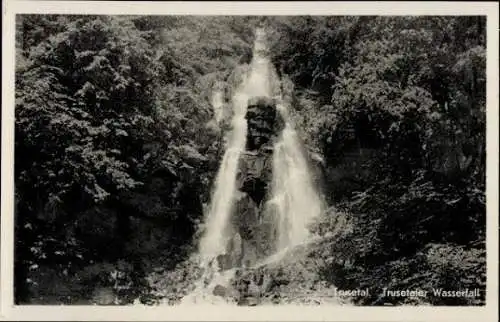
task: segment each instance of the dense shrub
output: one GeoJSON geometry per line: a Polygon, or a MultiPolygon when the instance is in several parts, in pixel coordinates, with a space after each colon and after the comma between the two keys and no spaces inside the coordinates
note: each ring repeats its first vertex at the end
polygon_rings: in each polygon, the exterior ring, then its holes
{"type": "MultiPolygon", "coordinates": [[[[230,99],[251,57],[254,26],[264,24],[269,36],[271,58],[283,80],[282,89],[293,107],[292,118],[315,165],[315,179],[331,207],[312,229],[322,237],[310,250],[319,260],[300,264],[300,272],[314,271],[311,278],[343,288],[371,288],[373,297],[355,300],[372,304],[384,304],[375,290],[392,287],[441,288],[483,288],[485,284],[485,59],[485,17],[296,16],[292,17],[103,16],[22,15],[16,22],[16,140],[15,145],[16,301],[20,303],[96,301],[102,303],[158,302],[158,298],[191,287],[184,273],[196,271],[196,264],[186,259],[195,249],[198,229],[223,149],[223,133],[228,130],[228,122],[215,123],[211,102],[214,87],[223,92],[223,106],[230,117],[230,99]],[[48,287],[52,279],[61,294],[48,287]]],[[[482,300],[430,298],[432,304],[480,304],[482,300]]],[[[302,288],[288,270],[293,287],[302,288]]]]}

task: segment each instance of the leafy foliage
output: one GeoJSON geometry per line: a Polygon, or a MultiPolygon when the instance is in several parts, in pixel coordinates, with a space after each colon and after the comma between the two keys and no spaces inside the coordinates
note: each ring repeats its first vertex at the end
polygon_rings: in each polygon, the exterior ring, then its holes
{"type": "Polygon", "coordinates": [[[212,28],[207,42],[198,42],[199,37],[208,36],[204,25],[219,22],[194,18],[179,19],[175,17],[156,20],[137,17],[25,15],[18,20],[18,59],[16,82],[16,145],[17,257],[20,261],[17,269],[18,301],[29,299],[28,289],[21,289],[32,272],[27,268],[34,263],[54,267],[55,254],[64,251],[67,257],[65,264],[74,273],[91,262],[106,259],[112,263],[127,258],[139,272],[159,264],[157,259],[152,263],[144,258],[159,248],[159,261],[165,265],[174,265],[187,252],[202,211],[202,199],[206,201],[218,157],[217,132],[207,136],[204,126],[211,119],[210,94],[215,81],[228,76],[222,67],[231,70],[239,60],[239,56],[248,55],[248,45],[236,35],[228,40],[219,30],[212,28]],[[56,248],[47,246],[51,239],[62,241],[56,248]],[[79,245],[69,249],[65,240],[75,240],[79,245]],[[101,244],[108,244],[111,249],[102,249],[101,244]],[[41,250],[33,253],[34,244],[41,250]],[[212,51],[208,59],[203,55],[212,51]]]}
{"type": "MultiPolygon", "coordinates": [[[[472,268],[478,277],[485,272],[484,263],[472,257],[484,250],[485,204],[484,187],[485,102],[484,19],[479,17],[447,18],[438,17],[426,19],[410,17],[371,17],[366,20],[366,31],[358,34],[352,46],[354,54],[339,66],[331,83],[333,91],[329,104],[315,106],[301,98],[299,102],[308,111],[315,110],[314,117],[321,121],[311,122],[308,116],[299,116],[299,124],[309,124],[308,136],[310,144],[319,146],[325,156],[327,183],[336,201],[353,214],[356,227],[350,237],[358,251],[351,256],[352,268],[342,268],[345,264],[335,264],[326,270],[337,272],[344,270],[345,279],[334,279],[334,284],[379,289],[393,285],[400,289],[406,286],[402,281],[414,279],[413,287],[439,287],[444,275],[469,276],[465,271],[472,268]],[[422,276],[422,272],[437,272],[433,255],[421,257],[427,247],[448,250],[441,253],[447,262],[471,261],[461,266],[447,266],[442,276],[429,282],[430,276],[422,276]],[[394,271],[406,266],[408,271],[402,275],[394,271]],[[453,257],[456,251],[464,255],[460,260],[453,257]],[[382,280],[379,276],[387,276],[388,280],[382,280]],[[396,284],[390,284],[391,275],[396,284]]],[[[455,281],[445,286],[451,289],[480,287],[484,290],[485,280],[470,280],[465,284],[455,281]]],[[[369,303],[378,303],[376,299],[363,299],[369,303]]],[[[306,93],[302,97],[312,97],[306,93]]]]}
{"type": "MultiPolygon", "coordinates": [[[[332,206],[315,228],[320,235],[330,236],[313,249],[322,264],[313,264],[324,280],[340,288],[418,287],[424,289],[478,287],[485,286],[485,91],[485,17],[444,17],[296,16],[292,17],[92,16],[22,15],[16,22],[16,190],[16,301],[21,302],[50,300],[65,303],[131,303],[136,297],[148,303],[146,275],[157,285],[178,291],[177,286],[165,287],[169,280],[189,287],[184,272],[195,270],[184,258],[193,250],[196,234],[218,164],[227,124],[215,125],[211,102],[214,87],[223,93],[224,110],[251,57],[254,26],[264,24],[269,35],[272,59],[294,108],[291,113],[307,147],[321,166],[323,192],[332,206]],[[65,291],[60,294],[43,294],[52,280],[65,291]],[[92,290],[84,286],[91,280],[95,282],[92,290]],[[152,273],[161,266],[165,273],[152,273]]],[[[380,298],[357,299],[372,304],[382,304],[380,298]]],[[[431,303],[442,304],[440,298],[430,298],[431,303]]]]}

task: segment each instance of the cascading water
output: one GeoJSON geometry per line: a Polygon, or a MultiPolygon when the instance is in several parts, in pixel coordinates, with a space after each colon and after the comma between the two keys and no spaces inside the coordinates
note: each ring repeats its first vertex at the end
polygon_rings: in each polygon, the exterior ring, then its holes
{"type": "Polygon", "coordinates": [[[212,98],[212,102],[211,103],[214,110],[214,118],[217,124],[221,124],[220,123],[223,118],[224,114],[224,110],[223,93],[219,87],[221,86],[217,86],[214,91],[212,98]]]}
{"type": "MultiPolygon", "coordinates": [[[[183,298],[182,303],[213,302],[219,302],[216,297],[211,296],[210,292],[213,286],[228,283],[234,270],[220,272],[217,267],[216,260],[217,256],[225,253],[233,233],[229,224],[231,214],[233,209],[236,191],[236,178],[240,156],[245,149],[247,128],[247,122],[245,118],[248,100],[256,96],[272,96],[274,92],[273,86],[277,84],[277,76],[266,53],[266,48],[263,29],[257,29],[253,53],[253,58],[241,84],[236,90],[232,99],[233,112],[232,127],[226,138],[228,144],[218,171],[211,202],[206,218],[204,234],[200,240],[198,257],[204,275],[196,284],[195,291],[183,298]]],[[[222,93],[215,92],[212,102],[216,113],[215,118],[219,122],[220,104],[222,100],[222,93]]]]}
{"type": "MultiPolygon", "coordinates": [[[[234,214],[240,195],[245,194],[238,189],[237,178],[241,159],[243,155],[248,158],[246,148],[247,134],[254,135],[255,128],[248,127],[247,111],[250,98],[261,97],[274,99],[273,104],[259,108],[276,108],[283,121],[284,126],[278,136],[272,139],[272,177],[268,194],[263,210],[256,203],[254,210],[266,214],[272,223],[272,233],[264,241],[275,252],[269,256],[258,254],[262,263],[278,260],[294,247],[307,242],[309,238],[308,226],[322,211],[322,201],[314,187],[306,158],[289,114],[289,97],[284,98],[279,87],[284,86],[280,81],[268,55],[264,31],[257,28],[252,61],[243,76],[241,84],[234,92],[232,99],[233,112],[230,131],[226,136],[227,146],[217,174],[210,206],[206,215],[204,234],[200,241],[197,262],[201,265],[202,277],[196,282],[194,291],[183,298],[181,304],[204,303],[222,304],[227,302],[223,297],[215,296],[217,287],[224,293],[230,292],[229,284],[238,268],[233,265],[223,268],[223,264],[218,263],[220,256],[231,256],[235,241],[242,239],[231,222],[239,215],[248,216],[246,213],[234,214]]],[[[220,123],[223,117],[223,95],[218,87],[214,92],[212,102],[216,122],[220,123]]],[[[257,235],[250,238],[246,235],[245,243],[258,239],[257,235]]],[[[253,119],[252,127],[259,121],[262,126],[262,119],[253,119]]]]}
{"type": "Polygon", "coordinates": [[[234,114],[232,122],[232,130],[229,134],[228,140],[228,146],[225,152],[216,178],[215,187],[207,218],[205,232],[200,242],[199,251],[202,260],[209,260],[224,252],[227,238],[229,234],[227,225],[233,204],[235,188],[235,181],[239,157],[245,145],[246,127],[245,113],[246,107],[239,95],[233,100],[234,114]]]}
{"type": "Polygon", "coordinates": [[[203,259],[210,260],[224,252],[231,233],[228,228],[228,224],[234,200],[236,177],[240,155],[244,150],[246,141],[247,123],[245,118],[248,99],[257,96],[271,96],[273,92],[272,82],[276,80],[269,58],[263,54],[265,47],[263,30],[257,29],[253,59],[247,73],[244,77],[242,83],[235,92],[232,102],[233,108],[232,130],[228,134],[228,145],[223,157],[217,176],[210,207],[206,220],[205,233],[200,242],[200,255],[203,259]]]}
{"type": "Polygon", "coordinates": [[[323,203],[313,184],[307,161],[303,152],[302,147],[287,112],[287,105],[281,104],[277,106],[285,122],[285,126],[279,139],[275,143],[273,153],[273,174],[272,193],[270,201],[268,202],[274,211],[278,234],[276,244],[277,252],[281,252],[305,242],[309,237],[309,232],[308,225],[321,214],[323,207],[323,203]]]}

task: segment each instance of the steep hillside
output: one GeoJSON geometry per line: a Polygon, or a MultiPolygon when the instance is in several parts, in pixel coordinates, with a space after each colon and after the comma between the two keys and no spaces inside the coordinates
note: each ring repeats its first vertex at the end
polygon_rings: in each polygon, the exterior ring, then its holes
{"type": "MultiPolygon", "coordinates": [[[[233,285],[252,284],[253,291],[244,288],[238,293],[253,304],[328,301],[334,289],[369,289],[371,296],[352,296],[344,300],[352,304],[415,304],[415,299],[401,298],[379,298],[382,288],[457,289],[484,289],[486,284],[485,213],[485,85],[485,17],[298,16],[288,17],[94,16],[20,15],[17,21],[16,45],[15,222],[16,226],[15,303],[115,304],[175,302],[192,287],[194,277],[199,275],[197,264],[189,258],[195,251],[224,147],[224,135],[230,127],[227,121],[217,123],[212,104],[214,89],[220,91],[225,120],[231,114],[230,99],[251,59],[255,26],[265,26],[270,38],[270,56],[283,82],[282,88],[290,102],[293,121],[314,168],[315,180],[329,207],[313,228],[319,240],[260,267],[239,272],[233,285]]],[[[480,298],[426,298],[433,305],[484,304],[484,291],[480,298]]]]}

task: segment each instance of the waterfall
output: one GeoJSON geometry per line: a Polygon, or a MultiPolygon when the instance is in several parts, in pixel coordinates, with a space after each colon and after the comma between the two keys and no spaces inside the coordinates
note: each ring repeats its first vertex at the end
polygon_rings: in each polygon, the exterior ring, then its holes
{"type": "MultiPolygon", "coordinates": [[[[199,244],[199,252],[197,256],[203,271],[203,276],[197,283],[194,291],[183,298],[182,303],[203,302],[221,302],[217,298],[211,295],[211,290],[215,285],[228,283],[234,270],[220,272],[217,267],[216,257],[225,253],[233,233],[229,224],[237,191],[236,186],[236,179],[241,152],[245,150],[247,127],[246,115],[248,99],[257,96],[273,96],[277,82],[277,76],[266,52],[265,35],[263,29],[257,29],[253,51],[253,57],[248,70],[243,76],[242,82],[234,92],[232,99],[233,114],[231,124],[231,131],[227,133],[226,138],[227,146],[216,177],[214,189],[204,225],[204,232],[199,244]]],[[[220,121],[219,115],[223,94],[216,91],[212,102],[214,106],[216,120],[220,121]]]]}
{"type": "Polygon", "coordinates": [[[212,96],[212,100],[211,104],[214,110],[214,118],[217,124],[221,124],[220,123],[223,118],[224,114],[224,109],[223,94],[219,84],[215,89],[212,96]]]}
{"type": "MultiPolygon", "coordinates": [[[[192,303],[224,303],[224,298],[232,295],[215,296],[216,289],[222,292],[231,292],[230,282],[238,268],[233,265],[225,268],[218,260],[224,261],[224,256],[234,256],[233,243],[239,237],[232,222],[236,215],[234,209],[240,192],[237,183],[241,157],[246,154],[247,134],[255,130],[255,121],[252,128],[248,128],[247,107],[250,99],[257,97],[266,97],[275,101],[268,108],[275,108],[283,121],[284,125],[276,134],[272,142],[272,178],[269,184],[269,192],[263,209],[259,209],[268,215],[272,223],[271,232],[264,242],[268,243],[276,253],[270,255],[258,254],[265,261],[274,261],[287,254],[293,247],[306,243],[309,239],[308,225],[322,212],[322,201],[314,187],[306,156],[289,115],[290,97],[289,93],[282,94],[281,85],[287,93],[286,84],[281,83],[270,60],[263,30],[257,28],[253,52],[253,58],[238,87],[233,92],[231,129],[226,135],[226,148],[216,178],[210,205],[206,214],[203,234],[199,244],[199,251],[196,257],[202,269],[202,277],[195,282],[195,289],[182,299],[181,304],[192,303]]],[[[220,122],[222,118],[223,96],[220,88],[214,91],[212,102],[216,122],[220,122]]]]}
{"type": "Polygon", "coordinates": [[[266,49],[263,30],[257,28],[254,49],[254,54],[248,72],[244,75],[242,83],[237,89],[232,99],[233,110],[232,129],[228,134],[227,140],[228,144],[218,171],[209,210],[206,217],[205,232],[200,242],[199,251],[202,258],[206,260],[211,260],[216,256],[224,253],[228,241],[231,235],[228,225],[235,196],[236,177],[240,155],[245,148],[247,127],[247,123],[245,118],[248,99],[255,96],[271,96],[273,92],[272,84],[277,80],[270,61],[265,53],[266,49]]]}
{"type": "Polygon", "coordinates": [[[199,247],[199,251],[200,255],[203,260],[209,260],[224,252],[227,240],[230,235],[227,225],[233,204],[238,163],[241,152],[244,148],[246,135],[246,122],[245,118],[246,104],[240,94],[233,98],[234,113],[232,123],[232,129],[227,138],[228,145],[221,162],[215,183],[215,187],[205,225],[205,233],[201,239],[199,247]]]}
{"type": "Polygon", "coordinates": [[[273,177],[271,197],[269,203],[274,211],[277,228],[276,250],[280,252],[306,242],[309,237],[308,225],[321,214],[323,206],[322,201],[314,186],[309,168],[308,163],[301,146],[300,141],[288,115],[287,105],[279,105],[278,109],[281,113],[285,121],[285,126],[279,138],[274,145],[273,164],[273,177]]]}

